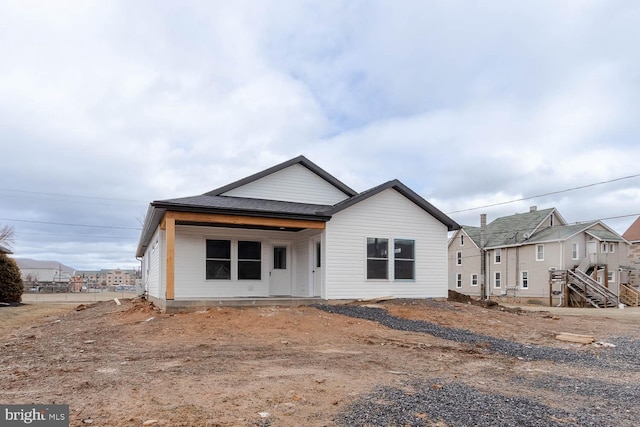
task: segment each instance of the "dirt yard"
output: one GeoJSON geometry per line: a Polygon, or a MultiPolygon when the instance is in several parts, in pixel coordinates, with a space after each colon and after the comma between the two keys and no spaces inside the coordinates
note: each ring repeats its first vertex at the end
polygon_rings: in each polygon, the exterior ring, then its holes
{"type": "MultiPolygon", "coordinates": [[[[310,307],[217,308],[190,314],[163,315],[143,299],[123,300],[120,307],[112,301],[100,301],[74,307],[30,304],[0,308],[0,404],[49,403],[70,404],[71,426],[246,426],[305,426],[360,425],[346,420],[355,418],[363,403],[376,404],[383,413],[396,403],[370,396],[381,387],[400,391],[409,399],[418,380],[436,393],[458,383],[484,396],[527,399],[549,408],[549,414],[541,414],[542,423],[524,423],[519,425],[583,425],[576,413],[591,405],[607,406],[608,398],[572,386],[572,398],[567,400],[567,387],[553,387],[554,382],[567,385],[574,376],[587,384],[626,390],[640,384],[640,367],[631,360],[619,369],[588,364],[561,364],[553,360],[530,360],[498,353],[482,343],[471,344],[420,333],[390,329],[377,322],[334,314],[310,307]],[[565,419],[555,414],[556,410],[568,414],[565,419]]],[[[527,347],[546,347],[604,357],[618,348],[576,344],[555,340],[557,331],[593,335],[598,342],[623,344],[640,340],[639,317],[635,311],[609,310],[588,309],[588,315],[577,316],[546,312],[519,311],[497,306],[485,307],[463,302],[411,301],[392,300],[379,304],[387,313],[402,319],[418,320],[519,343],[527,347]]],[[[362,425],[457,425],[433,407],[411,409],[406,422],[362,421],[362,425]]],[[[637,405],[626,409],[608,425],[638,425],[637,405]]],[[[475,403],[461,399],[447,405],[450,411],[462,411],[475,403]]],[[[495,425],[501,425],[499,415],[490,405],[482,410],[497,421],[495,425]]]]}

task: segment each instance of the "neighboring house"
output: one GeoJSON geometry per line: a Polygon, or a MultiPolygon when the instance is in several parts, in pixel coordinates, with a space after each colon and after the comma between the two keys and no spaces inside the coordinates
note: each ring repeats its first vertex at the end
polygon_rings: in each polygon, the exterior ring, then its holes
{"type": "Polygon", "coordinates": [[[5,247],[1,245],[0,246],[0,254],[11,254],[13,253],[10,249],[5,247]]]}
{"type": "Polygon", "coordinates": [[[68,284],[76,271],[72,268],[55,261],[42,261],[25,258],[14,258],[20,269],[23,281],[27,282],[50,283],[61,283],[68,284]]]}
{"type": "Polygon", "coordinates": [[[455,222],[399,181],[393,180],[361,193],[355,191],[304,157],[300,156],[261,172],[201,195],[153,202],[149,206],[136,255],[141,258],[143,283],[148,297],[164,310],[173,311],[226,303],[239,298],[254,304],[260,298],[269,297],[335,299],[351,299],[387,296],[414,298],[447,298],[447,234],[459,227],[455,222]]]}
{"type": "Polygon", "coordinates": [[[636,287],[640,286],[640,217],[638,217],[626,231],[623,235],[623,238],[627,240],[630,244],[630,246],[628,262],[631,269],[630,280],[631,284],[636,287]]]}
{"type": "Polygon", "coordinates": [[[508,297],[516,301],[527,302],[561,303],[562,290],[560,285],[550,286],[550,270],[573,270],[579,267],[586,274],[614,293],[618,294],[620,282],[628,282],[627,265],[628,241],[600,221],[568,225],[555,208],[539,210],[534,205],[529,212],[498,218],[486,225],[486,216],[481,216],[481,227],[463,227],[454,233],[449,242],[449,288],[465,294],[481,297],[508,297]]]}
{"type": "Polygon", "coordinates": [[[138,277],[139,271],[132,269],[117,269],[113,270],[105,269],[100,270],[87,270],[77,271],[76,274],[81,277],[86,285],[91,288],[94,288],[102,286],[117,286],[119,285],[134,286],[138,277]]]}

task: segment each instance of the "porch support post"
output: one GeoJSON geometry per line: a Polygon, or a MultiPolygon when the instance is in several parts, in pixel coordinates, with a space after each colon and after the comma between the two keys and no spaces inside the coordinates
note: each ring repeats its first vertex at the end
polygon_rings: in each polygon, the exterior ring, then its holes
{"type": "Polygon", "coordinates": [[[166,237],[166,300],[173,300],[175,296],[174,286],[175,284],[175,219],[171,217],[165,217],[164,221],[166,237]]]}

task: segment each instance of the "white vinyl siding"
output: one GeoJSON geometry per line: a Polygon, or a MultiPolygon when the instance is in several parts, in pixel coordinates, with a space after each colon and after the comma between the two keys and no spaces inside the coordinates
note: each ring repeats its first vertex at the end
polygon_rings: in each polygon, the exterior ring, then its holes
{"type": "Polygon", "coordinates": [[[391,295],[401,298],[447,297],[447,230],[445,226],[422,209],[393,189],[388,189],[338,213],[327,223],[325,249],[325,290],[322,296],[327,299],[340,299],[363,298],[391,295]],[[367,281],[366,276],[366,237],[382,237],[392,239],[409,239],[415,241],[415,281],[367,281]]]}
{"type": "Polygon", "coordinates": [[[221,195],[228,196],[284,201],[325,205],[333,205],[348,198],[346,194],[316,174],[300,164],[295,164],[284,169],[224,193],[221,195]]]}
{"type": "MultiPolygon", "coordinates": [[[[237,250],[231,249],[231,264],[234,269],[230,280],[206,280],[206,240],[232,240],[232,247],[237,247],[237,241],[246,241],[261,242],[261,260],[270,260],[270,242],[291,239],[292,234],[278,231],[252,230],[188,226],[176,226],[175,253],[175,299],[210,298],[269,296],[269,262],[261,262],[261,279],[238,280],[236,271],[238,259],[237,250]]],[[[292,267],[295,272],[295,256],[292,267]]]]}
{"type": "Polygon", "coordinates": [[[150,241],[150,244],[145,253],[145,261],[148,256],[149,267],[148,274],[145,278],[145,287],[149,296],[159,298],[165,298],[164,294],[160,295],[161,288],[160,284],[161,280],[161,248],[160,233],[158,229],[150,241]]]}

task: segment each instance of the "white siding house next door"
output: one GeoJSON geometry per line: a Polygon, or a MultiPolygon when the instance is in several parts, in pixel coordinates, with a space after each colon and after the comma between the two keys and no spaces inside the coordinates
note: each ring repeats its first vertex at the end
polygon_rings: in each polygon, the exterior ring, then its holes
{"type": "Polygon", "coordinates": [[[270,295],[274,296],[291,295],[292,293],[292,266],[291,245],[288,243],[272,243],[270,248],[271,258],[270,264],[269,291],[270,295]]]}

